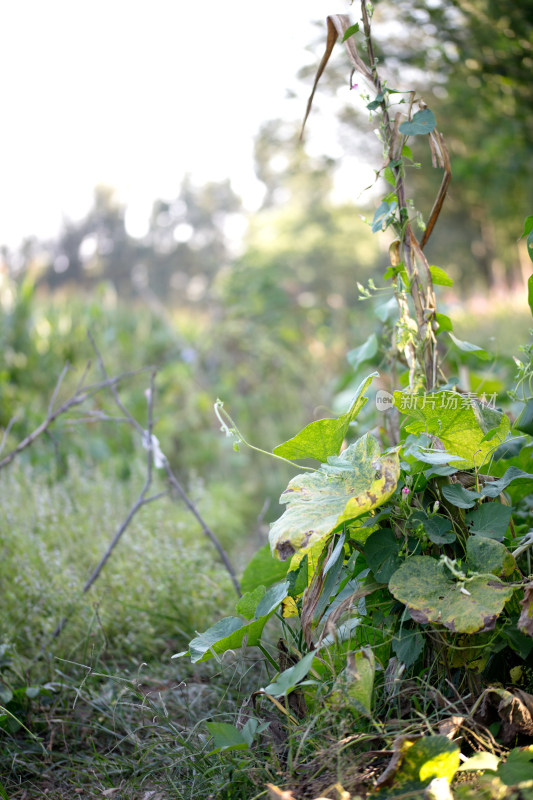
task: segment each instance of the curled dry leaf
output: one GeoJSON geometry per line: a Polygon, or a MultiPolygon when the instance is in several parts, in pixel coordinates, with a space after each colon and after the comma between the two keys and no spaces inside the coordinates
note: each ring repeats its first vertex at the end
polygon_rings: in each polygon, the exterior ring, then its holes
{"type": "Polygon", "coordinates": [[[488,725],[494,721],[501,721],[501,730],[500,735],[502,743],[507,746],[514,743],[518,735],[533,737],[533,695],[518,689],[509,690],[492,687],[484,692],[477,717],[483,724],[488,725]]]}
{"type": "Polygon", "coordinates": [[[530,582],[525,586],[524,597],[520,602],[522,610],[518,623],[518,628],[525,634],[533,637],[533,582],[530,582]]]}
{"type": "MultiPolygon", "coordinates": [[[[302,135],[308,117],[311,110],[314,96],[318,83],[331,55],[334,46],[339,36],[343,36],[351,25],[351,21],[349,15],[338,14],[327,16],[327,36],[326,49],[317,71],[302,126],[302,135]]],[[[358,54],[357,48],[353,36],[346,40],[345,44],[350,60],[357,71],[370,82],[372,82],[372,74],[370,70],[358,54]]]]}
{"type": "Polygon", "coordinates": [[[445,736],[449,739],[453,739],[465,720],[465,716],[460,716],[452,715],[451,717],[442,721],[439,726],[438,733],[445,736]]]}

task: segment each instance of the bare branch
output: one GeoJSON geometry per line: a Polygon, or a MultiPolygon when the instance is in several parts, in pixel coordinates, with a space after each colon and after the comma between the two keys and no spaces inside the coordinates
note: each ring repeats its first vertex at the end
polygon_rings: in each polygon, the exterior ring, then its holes
{"type": "Polygon", "coordinates": [[[60,374],[58,379],[48,406],[48,417],[53,413],[53,407],[57,398],[58,393],[63,380],[70,368],[68,361],[64,366],[60,374]]]}
{"type": "Polygon", "coordinates": [[[202,528],[202,532],[208,537],[216,549],[232,581],[234,587],[239,597],[241,596],[241,589],[233,568],[225,551],[216,536],[202,517],[195,505],[190,499],[171,469],[167,459],[165,459],[165,470],[170,484],[178,493],[188,509],[198,521],[202,528]]]}
{"type": "Polygon", "coordinates": [[[3,433],[1,442],[0,443],[0,454],[4,448],[10,431],[12,427],[18,418],[15,414],[9,421],[3,433]]]}
{"type": "MultiPolygon", "coordinates": [[[[71,409],[82,404],[95,394],[106,388],[110,388],[116,392],[116,385],[124,378],[147,371],[145,369],[132,372],[128,372],[118,376],[104,380],[99,383],[84,387],[82,386],[77,389],[73,395],[69,398],[54,411],[48,414],[45,420],[27,436],[11,451],[0,461],[0,470],[10,464],[18,454],[34,443],[37,438],[47,431],[56,419],[71,409]]],[[[6,430],[4,437],[8,434],[6,430]]],[[[132,416],[128,414],[128,419],[132,416]]],[[[140,427],[137,422],[136,426],[140,427]]]]}
{"type": "MultiPolygon", "coordinates": [[[[144,433],[144,429],[141,426],[124,406],[114,385],[110,387],[116,405],[130,422],[130,423],[143,437],[144,433]]],[[[100,368],[105,378],[108,378],[108,374],[105,367],[101,354],[90,331],[88,333],[88,337],[97,357],[100,368]]],[[[150,401],[149,404],[149,413],[151,409],[150,401]]]]}
{"type": "MultiPolygon", "coordinates": [[[[203,518],[194,503],[189,497],[171,469],[167,458],[163,455],[163,465],[170,485],[179,495],[188,509],[202,527],[202,531],[209,539],[217,551],[224,566],[229,574],[236,592],[239,597],[241,596],[240,586],[233,568],[225,551],[220,542],[203,518]]],[[[153,461],[152,456],[153,441],[152,436],[152,414],[154,391],[153,379],[155,375],[155,369],[152,376],[152,382],[148,398],[148,428],[146,432],[131,415],[124,406],[115,387],[110,387],[117,406],[141,435],[150,456],[149,463],[149,471],[151,475],[153,461]]],[[[107,377],[106,368],[100,353],[93,338],[89,332],[89,338],[94,349],[102,372],[107,377]]]]}

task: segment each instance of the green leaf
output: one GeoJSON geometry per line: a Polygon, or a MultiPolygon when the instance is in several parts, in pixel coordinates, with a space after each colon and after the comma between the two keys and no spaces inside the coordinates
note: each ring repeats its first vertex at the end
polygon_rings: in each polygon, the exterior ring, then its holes
{"type": "Polygon", "coordinates": [[[326,574],[340,563],[342,565],[344,554],[345,533],[343,532],[340,536],[335,547],[323,569],[323,574],[325,577],[326,574]]]}
{"type": "Polygon", "coordinates": [[[474,490],[467,490],[458,483],[447,485],[441,486],[441,491],[446,500],[458,508],[467,509],[472,508],[476,502],[482,495],[474,490]]]}
{"type": "Polygon", "coordinates": [[[375,315],[381,322],[385,323],[392,319],[397,319],[399,313],[398,306],[395,296],[386,301],[386,302],[376,306],[374,311],[375,315]]]}
{"type": "Polygon", "coordinates": [[[396,184],[396,181],[395,176],[393,171],[390,167],[386,167],[384,171],[384,176],[385,180],[393,186],[397,185],[396,184]]]}
{"type": "Polygon", "coordinates": [[[347,359],[354,370],[357,371],[360,365],[366,361],[370,360],[375,357],[378,352],[379,346],[377,337],[375,333],[372,333],[363,345],[348,352],[347,359]]]}
{"type": "Polygon", "coordinates": [[[435,116],[431,110],[427,108],[416,113],[410,121],[403,122],[399,127],[399,131],[403,134],[409,136],[428,134],[436,127],[436,120],[435,116]]]}
{"type": "Polygon", "coordinates": [[[383,504],[395,490],[399,475],[399,457],[396,451],[381,456],[377,440],[367,433],[337,457],[330,457],[327,464],[322,465],[320,471],[299,475],[292,479],[280,498],[280,503],[287,504],[287,510],[271,527],[269,538],[273,554],[284,560],[303,548],[319,540],[371,510],[383,504]]]}
{"type": "MultiPolygon", "coordinates": [[[[428,448],[411,448],[411,454],[424,463],[435,465],[435,467],[448,465],[449,461],[461,461],[461,457],[445,451],[439,450],[435,450],[428,448]]],[[[457,471],[458,467],[452,468],[454,473],[457,471]]]]}
{"type": "Polygon", "coordinates": [[[309,580],[308,573],[308,554],[306,553],[296,569],[292,570],[287,573],[287,578],[289,585],[289,594],[292,598],[296,598],[303,594],[304,590],[307,588],[309,580]]]}
{"type": "Polygon", "coordinates": [[[173,658],[189,654],[193,663],[202,662],[212,658],[214,654],[219,654],[230,650],[237,650],[242,646],[245,638],[247,646],[254,646],[259,644],[263,628],[267,620],[266,616],[243,625],[241,618],[233,617],[223,618],[206,631],[189,642],[189,652],[176,654],[173,658]]]}
{"type": "Polygon", "coordinates": [[[530,398],[525,405],[515,423],[514,427],[520,431],[533,437],[533,398],[530,398]]]}
{"type": "Polygon", "coordinates": [[[379,376],[376,371],[362,381],[358,388],[350,409],[338,419],[323,419],[311,423],[291,439],[274,448],[273,453],[286,459],[311,458],[324,462],[331,456],[339,454],[350,424],[357,416],[368,400],[364,395],[371,383],[373,378],[379,376]]]}
{"type": "Polygon", "coordinates": [[[6,685],[0,684],[0,704],[5,705],[10,702],[13,698],[13,693],[11,689],[6,685]]]}
{"type": "Polygon", "coordinates": [[[489,360],[494,359],[492,355],[482,348],[466,341],[459,339],[449,332],[450,337],[458,349],[466,353],[470,353],[482,360],[489,360]]]}
{"type": "Polygon", "coordinates": [[[444,465],[439,466],[431,467],[424,471],[424,475],[428,480],[432,477],[438,476],[439,477],[448,476],[453,474],[457,472],[457,467],[444,465]]]}
{"type": "Polygon", "coordinates": [[[9,798],[5,789],[2,783],[0,781],[0,798],[3,800],[9,800],[9,798]]]}
{"type": "Polygon", "coordinates": [[[412,556],[398,569],[389,582],[389,589],[394,596],[408,607],[413,620],[422,624],[430,622],[442,624],[451,631],[461,633],[474,633],[493,629],[497,618],[507,601],[512,595],[514,587],[501,583],[494,575],[481,575],[462,581],[455,579],[444,564],[426,556],[412,556]]]}
{"type": "Polygon", "coordinates": [[[510,466],[506,471],[502,477],[499,480],[488,483],[482,488],[482,494],[487,497],[495,498],[500,494],[512,483],[516,482],[520,484],[525,483],[530,483],[533,478],[533,474],[524,471],[514,466],[510,466]]]}
{"type": "Polygon", "coordinates": [[[391,202],[383,201],[375,212],[371,226],[372,233],[376,233],[381,231],[386,228],[393,218],[397,207],[397,200],[392,200],[391,202]]]}
{"type": "Polygon", "coordinates": [[[281,603],[288,596],[289,582],[287,581],[272,587],[266,592],[259,602],[255,611],[255,619],[257,620],[271,614],[281,603]]]}
{"type": "Polygon", "coordinates": [[[454,392],[443,391],[433,395],[415,395],[399,392],[394,392],[394,405],[403,413],[415,418],[406,425],[406,432],[416,434],[424,433],[438,437],[447,452],[460,456],[463,460],[457,463],[458,468],[467,469],[475,467],[479,469],[495,450],[495,444],[503,442],[510,429],[510,423],[508,417],[472,398],[466,398],[454,392]],[[493,431],[493,441],[484,441],[484,437],[489,431],[493,431]]]}
{"type": "Polygon", "coordinates": [[[356,711],[370,717],[372,706],[372,697],[375,674],[375,657],[371,648],[367,647],[347,655],[347,666],[338,676],[335,682],[332,694],[328,697],[329,701],[335,703],[350,700],[356,711]]]}
{"type": "Polygon", "coordinates": [[[360,24],[356,23],[347,28],[343,36],[342,41],[343,42],[344,42],[349,38],[359,31],[359,25],[360,24]]]}
{"type": "Polygon", "coordinates": [[[396,538],[392,530],[388,529],[379,529],[366,540],[364,547],[365,558],[377,581],[387,584],[390,578],[398,568],[402,562],[399,556],[400,548],[400,543],[396,538]]]}
{"type": "Polygon", "coordinates": [[[236,612],[249,620],[253,617],[258,604],[265,593],[266,590],[264,585],[260,585],[251,592],[244,593],[237,603],[235,607],[236,612]]]}
{"type": "Polygon", "coordinates": [[[521,748],[515,748],[509,754],[505,762],[498,764],[497,773],[503,783],[507,786],[513,786],[523,782],[529,782],[533,780],[533,746],[521,748]]]}
{"type": "Polygon", "coordinates": [[[293,690],[297,685],[301,681],[306,677],[312,666],[313,661],[316,656],[316,651],[309,653],[305,656],[295,665],[281,672],[274,682],[265,687],[264,691],[272,696],[277,697],[287,694],[293,690]]]}
{"type": "Polygon", "coordinates": [[[377,95],[375,99],[367,104],[366,108],[371,111],[376,109],[380,106],[384,99],[385,95],[383,92],[382,92],[377,95]]]}
{"type": "Polygon", "coordinates": [[[527,237],[532,231],[533,233],[533,215],[525,218],[523,232],[520,238],[522,238],[527,237]]]}
{"type": "Polygon", "coordinates": [[[504,537],[510,522],[512,512],[512,508],[498,503],[491,502],[484,503],[477,509],[466,514],[466,522],[472,534],[476,534],[493,539],[499,539],[504,537]]]}
{"type": "Polygon", "coordinates": [[[453,286],[453,279],[449,277],[447,273],[442,268],[435,266],[429,266],[433,284],[437,285],[448,286],[453,286]]]}
{"type": "Polygon", "coordinates": [[[392,644],[392,649],[399,660],[409,669],[416,661],[421,654],[424,648],[424,638],[419,632],[409,629],[403,628],[394,638],[392,644]]]}
{"type": "Polygon", "coordinates": [[[263,585],[267,588],[283,579],[287,575],[288,564],[279,561],[272,556],[269,544],[267,544],[257,551],[248,564],[245,569],[241,581],[241,589],[243,593],[251,592],[259,586],[263,585]]]}
{"type": "MultiPolygon", "coordinates": [[[[531,275],[528,279],[528,304],[533,315],[533,275],[531,275]]],[[[532,255],[532,259],[533,261],[533,257],[532,255]]]]}
{"type": "Polygon", "coordinates": [[[527,237],[526,242],[527,246],[528,254],[531,260],[533,261],[533,232],[532,230],[527,237]]]}
{"type": "Polygon", "coordinates": [[[468,538],[466,547],[468,567],[473,571],[483,573],[491,573],[499,577],[508,577],[513,573],[516,567],[515,559],[503,544],[490,538],[476,535],[468,538]]]}
{"type": "Polygon", "coordinates": [[[228,750],[245,750],[249,748],[249,743],[241,731],[231,724],[222,722],[207,722],[206,726],[214,740],[215,748],[210,754],[228,750]]]}
{"type": "Polygon", "coordinates": [[[439,326],[439,331],[436,333],[440,333],[446,331],[450,332],[453,331],[453,325],[451,319],[447,315],[437,312],[435,314],[435,318],[439,326]]]}
{"type": "Polygon", "coordinates": [[[425,532],[430,540],[434,543],[439,545],[452,543],[456,538],[455,533],[451,532],[452,525],[449,519],[439,515],[430,517],[423,511],[417,511],[409,518],[409,527],[415,527],[420,524],[422,524],[425,532]]]}

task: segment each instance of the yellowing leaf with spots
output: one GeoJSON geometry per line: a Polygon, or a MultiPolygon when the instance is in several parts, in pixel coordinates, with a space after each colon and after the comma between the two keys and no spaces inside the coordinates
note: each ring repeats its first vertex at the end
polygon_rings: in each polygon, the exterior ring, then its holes
{"type": "Polygon", "coordinates": [[[272,554],[281,560],[285,560],[300,550],[322,539],[329,534],[384,503],[395,490],[399,476],[399,457],[396,451],[381,455],[378,443],[370,434],[366,434],[348,448],[339,456],[329,458],[319,471],[296,476],[292,479],[280,498],[280,503],[287,505],[287,510],[271,527],[269,538],[272,554]]]}
{"type": "Polygon", "coordinates": [[[414,418],[405,425],[406,432],[416,434],[425,433],[438,438],[447,452],[461,457],[464,461],[454,461],[454,466],[461,469],[480,468],[490,457],[493,452],[505,439],[510,429],[510,422],[507,416],[476,399],[448,391],[444,391],[431,395],[413,395],[409,393],[396,391],[394,395],[394,404],[400,412],[414,418]]]}

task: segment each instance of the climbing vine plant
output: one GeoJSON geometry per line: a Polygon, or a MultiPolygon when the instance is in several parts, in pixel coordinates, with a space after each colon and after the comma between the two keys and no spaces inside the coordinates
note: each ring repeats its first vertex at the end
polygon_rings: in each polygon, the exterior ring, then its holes
{"type": "MultiPolygon", "coordinates": [[[[370,3],[361,0],[361,22],[353,24],[347,15],[328,17],[326,51],[319,66],[303,124],[308,120],[317,86],[337,40],[342,39],[353,71],[367,83],[368,112],[377,118],[385,160],[379,173],[389,185],[370,223],[373,231],[393,233],[384,281],[390,281],[397,308],[388,360],[398,385],[388,396],[379,438],[369,432],[352,442],[353,424],[381,379],[376,371],[363,379],[348,410],[337,418],[314,421],[270,454],[301,469],[279,498],[285,510],[270,528],[269,543],[254,556],[242,575],[242,593],[233,616],[221,620],[193,639],[184,655],[198,663],[244,647],[259,647],[273,672],[268,686],[259,687],[254,698],[255,715],[231,735],[212,724],[210,730],[220,748],[247,747],[261,730],[260,702],[270,702],[294,724],[312,708],[344,701],[359,719],[386,718],[399,677],[424,675],[444,696],[474,693],[477,712],[489,715],[492,682],[497,681],[502,742],[510,744],[523,729],[517,715],[505,712],[518,702],[533,704],[533,680],[526,664],[533,651],[533,596],[531,508],[533,453],[531,415],[531,347],[524,348],[515,398],[524,405],[516,424],[492,403],[462,391],[457,379],[447,378],[439,361],[439,339],[446,336],[451,347],[488,361],[492,357],[484,350],[454,337],[451,319],[437,311],[435,287],[453,283],[444,270],[428,263],[424,250],[439,216],[451,177],[450,158],[433,113],[416,92],[390,88],[380,76],[372,39],[370,3]],[[427,140],[435,167],[442,169],[442,184],[419,239],[414,228],[421,218],[407,194],[406,174],[413,161],[413,139],[427,140]],[[268,622],[275,619],[283,634],[276,650],[268,645],[268,622]],[[522,699],[513,694],[512,685],[521,679],[522,699]],[[305,472],[296,462],[306,460],[305,472]]],[[[215,408],[224,433],[235,438],[235,447],[249,445],[219,400],[215,408]]],[[[445,739],[440,751],[448,779],[458,767],[457,747],[445,739]]],[[[370,340],[351,354],[351,364],[359,369],[376,342],[370,340]]],[[[523,231],[530,241],[533,225],[529,216],[523,231]]]]}

